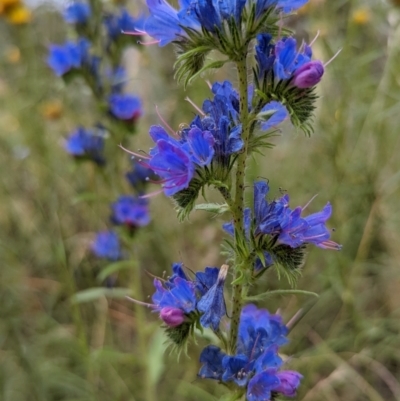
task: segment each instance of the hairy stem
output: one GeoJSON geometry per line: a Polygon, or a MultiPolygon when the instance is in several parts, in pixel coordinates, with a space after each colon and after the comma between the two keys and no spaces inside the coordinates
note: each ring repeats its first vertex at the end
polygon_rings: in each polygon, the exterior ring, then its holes
{"type": "MultiPolygon", "coordinates": [[[[245,174],[249,137],[250,131],[248,109],[248,91],[247,68],[247,57],[243,54],[243,58],[236,63],[239,82],[240,108],[240,118],[242,125],[242,138],[244,142],[244,147],[242,152],[239,156],[237,162],[237,166],[235,182],[235,196],[232,209],[235,233],[235,244],[237,250],[238,244],[238,239],[245,237],[243,221],[244,199],[244,190],[245,174]]],[[[232,354],[236,352],[236,346],[240,316],[243,301],[242,296],[243,285],[238,281],[243,273],[242,271],[244,267],[242,259],[238,251],[236,251],[235,260],[235,274],[232,299],[232,315],[230,331],[230,350],[232,354]]]]}

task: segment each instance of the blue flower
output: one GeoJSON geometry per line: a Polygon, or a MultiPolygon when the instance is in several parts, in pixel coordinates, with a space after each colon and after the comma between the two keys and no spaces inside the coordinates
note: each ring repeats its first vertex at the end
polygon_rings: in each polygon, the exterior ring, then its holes
{"type": "MultiPolygon", "coordinates": [[[[137,155],[142,165],[149,168],[163,180],[159,182],[163,184],[164,192],[167,196],[171,196],[189,187],[191,181],[196,174],[201,175],[201,168],[208,166],[214,162],[227,168],[231,168],[230,156],[240,151],[244,145],[241,136],[242,127],[233,120],[238,116],[239,102],[237,93],[230,82],[226,81],[222,84],[218,83],[214,84],[212,89],[215,94],[214,100],[205,100],[203,108],[208,115],[196,116],[188,127],[170,136],[162,126],[151,126],[149,133],[156,145],[149,151],[149,156],[137,155]]],[[[209,176],[209,170],[206,170],[206,176],[209,176]]]]}
{"type": "Polygon", "coordinates": [[[218,276],[219,272],[219,269],[215,267],[206,267],[204,272],[196,272],[195,275],[195,282],[196,288],[201,295],[205,295],[210,288],[217,283],[218,276]]]}
{"type": "Polygon", "coordinates": [[[324,73],[324,66],[321,61],[317,60],[311,61],[312,55],[311,47],[307,45],[302,45],[301,50],[297,50],[297,43],[295,39],[290,37],[284,37],[275,44],[272,43],[272,36],[268,34],[260,34],[257,36],[256,57],[259,78],[264,78],[268,72],[273,71],[276,80],[291,80],[290,85],[303,89],[312,87],[319,83],[324,73]]]}
{"type": "Polygon", "coordinates": [[[118,198],[118,200],[111,205],[112,213],[111,219],[113,223],[121,225],[126,225],[132,228],[137,227],[141,227],[149,224],[150,220],[150,216],[148,208],[148,203],[146,199],[137,198],[133,196],[129,195],[123,195],[118,198]]]}
{"type": "Polygon", "coordinates": [[[178,16],[178,11],[172,7],[164,0],[147,0],[147,4],[150,14],[150,16],[144,24],[144,32],[158,40],[161,47],[173,41],[179,36],[185,33],[179,25],[180,23],[178,16]]]}
{"type": "Polygon", "coordinates": [[[154,280],[154,284],[156,291],[152,297],[153,302],[157,310],[161,311],[162,308],[170,307],[182,310],[186,315],[192,312],[196,309],[197,300],[194,283],[177,276],[172,282],[170,280],[168,286],[164,287],[161,281],[157,279],[154,280]]]}
{"type": "Polygon", "coordinates": [[[118,235],[113,231],[104,231],[98,233],[94,242],[92,245],[92,251],[97,257],[104,258],[115,261],[121,258],[121,254],[120,243],[118,235]]]}
{"type": "Polygon", "coordinates": [[[157,141],[157,153],[149,160],[148,165],[158,176],[162,178],[164,193],[168,196],[172,196],[183,189],[187,188],[194,175],[194,165],[188,153],[179,146],[170,143],[163,139],[157,141]]]}
{"type": "Polygon", "coordinates": [[[330,240],[330,233],[325,224],[331,215],[332,211],[332,206],[328,203],[321,212],[315,213],[305,217],[300,216],[305,208],[298,207],[293,210],[289,209],[289,197],[287,194],[280,198],[269,203],[265,198],[269,190],[268,184],[262,181],[254,183],[254,205],[256,225],[256,234],[261,234],[276,235],[279,243],[288,245],[294,249],[308,243],[313,244],[321,248],[339,250],[341,246],[330,240]]]}
{"type": "Polygon", "coordinates": [[[285,13],[290,13],[297,10],[308,2],[308,0],[251,0],[256,3],[256,18],[259,18],[267,9],[274,8],[279,12],[281,11],[285,13]]]}
{"type": "Polygon", "coordinates": [[[200,319],[200,323],[201,323],[203,327],[212,327],[215,332],[218,328],[221,320],[226,314],[226,309],[223,290],[228,268],[228,265],[223,265],[219,271],[218,277],[216,282],[210,288],[200,300],[198,303],[197,308],[200,312],[204,312],[200,319]]]}
{"type": "Polygon", "coordinates": [[[104,24],[106,28],[109,38],[114,41],[120,37],[125,33],[135,32],[138,29],[143,29],[145,19],[142,15],[136,18],[132,17],[129,13],[125,8],[121,8],[119,15],[114,14],[106,15],[104,19],[104,24]]]}
{"type": "Polygon", "coordinates": [[[138,190],[140,193],[144,187],[151,179],[155,179],[154,172],[150,169],[137,162],[132,162],[132,169],[128,172],[127,172],[125,176],[128,181],[132,187],[138,190]]]}
{"type": "Polygon", "coordinates": [[[267,130],[275,127],[281,123],[289,117],[289,114],[285,106],[281,103],[277,101],[271,101],[264,106],[257,117],[267,121],[261,122],[261,130],[267,130]]]}
{"type": "Polygon", "coordinates": [[[297,10],[298,9],[305,5],[308,1],[309,0],[279,0],[277,6],[279,8],[285,13],[290,13],[297,10]]]}
{"type": "Polygon", "coordinates": [[[297,41],[293,38],[284,38],[276,43],[275,48],[275,55],[274,72],[276,77],[280,79],[286,80],[292,77],[294,72],[304,64],[311,61],[311,50],[307,45],[302,52],[297,52],[297,41]]]}
{"type": "Polygon", "coordinates": [[[178,139],[172,138],[161,126],[152,126],[149,132],[156,146],[150,150],[150,157],[147,163],[148,167],[163,179],[163,184],[164,192],[167,196],[171,196],[180,191],[188,187],[195,173],[196,166],[202,167],[210,164],[213,158],[215,152],[214,147],[215,139],[211,132],[199,128],[195,126],[183,132],[182,136],[178,139]]]}
{"type": "Polygon", "coordinates": [[[282,223],[281,231],[277,240],[281,243],[286,244],[294,248],[303,245],[301,244],[311,243],[321,248],[328,249],[340,250],[341,246],[330,240],[330,233],[325,224],[330,217],[332,212],[332,208],[329,202],[328,202],[321,212],[314,213],[304,218],[300,216],[304,208],[298,207],[292,211],[282,223]]]}
{"type": "Polygon", "coordinates": [[[188,277],[184,271],[181,263],[175,263],[172,268],[174,273],[167,280],[163,281],[155,279],[154,284],[156,290],[152,297],[153,304],[152,307],[157,311],[161,311],[166,308],[170,308],[164,311],[167,318],[171,317],[171,322],[170,327],[174,327],[172,322],[173,318],[179,319],[194,322],[200,320],[200,324],[204,327],[210,327],[214,330],[217,330],[221,319],[226,313],[223,291],[224,282],[226,277],[228,266],[223,264],[222,269],[207,267],[204,272],[197,272],[193,281],[188,277]],[[181,310],[185,315],[183,319],[177,309],[181,310]]]}
{"type": "Polygon", "coordinates": [[[243,308],[240,320],[236,355],[227,355],[218,347],[212,345],[205,348],[200,355],[200,361],[202,365],[199,372],[200,377],[213,379],[227,383],[233,381],[239,386],[246,388],[247,399],[253,401],[264,401],[270,399],[272,391],[284,394],[294,393],[299,384],[301,376],[290,371],[278,371],[283,363],[278,354],[279,347],[287,342],[286,336],[287,328],[283,325],[280,315],[270,315],[266,309],[259,309],[254,305],[248,305],[243,308]]]}
{"type": "Polygon", "coordinates": [[[68,153],[77,158],[94,160],[98,165],[102,165],[106,162],[103,155],[104,145],[104,137],[98,134],[94,131],[86,130],[82,127],[78,127],[68,138],[65,145],[65,148],[68,153]]]}
{"type": "Polygon", "coordinates": [[[91,16],[91,9],[88,3],[79,1],[75,1],[65,8],[64,14],[64,18],[67,23],[72,24],[85,24],[91,16]]]}
{"type": "Polygon", "coordinates": [[[205,29],[213,33],[223,28],[223,21],[233,17],[236,23],[240,23],[246,0],[181,0],[179,10],[174,9],[166,0],[146,0],[150,15],[144,25],[144,31],[157,40],[160,46],[164,46],[170,42],[177,41],[186,40],[187,36],[185,29],[195,30],[200,33],[205,29]]]}
{"type": "Polygon", "coordinates": [[[193,162],[201,166],[205,166],[210,164],[215,153],[214,148],[215,139],[213,135],[208,131],[203,131],[196,127],[193,127],[188,133],[187,140],[189,148],[189,153],[192,157],[193,162]]]}
{"type": "Polygon", "coordinates": [[[275,60],[275,56],[274,52],[276,47],[271,43],[272,35],[264,33],[257,35],[257,45],[255,48],[256,52],[256,56],[255,56],[258,67],[258,73],[259,77],[263,77],[265,73],[271,71],[275,60]]]}
{"type": "Polygon", "coordinates": [[[225,355],[220,348],[214,345],[209,345],[202,350],[200,357],[200,363],[202,363],[198,376],[202,378],[208,378],[216,380],[220,380],[224,371],[222,364],[222,360],[225,355]]]}
{"type": "Polygon", "coordinates": [[[90,46],[89,42],[85,39],[79,39],[78,42],[67,42],[63,45],[56,45],[52,44],[49,48],[49,54],[47,59],[47,63],[57,76],[61,76],[74,69],[80,68],[88,57],[88,51],[90,46]]]}
{"type": "Polygon", "coordinates": [[[118,119],[125,121],[134,122],[140,117],[142,113],[141,102],[139,98],[133,95],[125,94],[114,94],[109,97],[109,108],[112,115],[118,119]]]}

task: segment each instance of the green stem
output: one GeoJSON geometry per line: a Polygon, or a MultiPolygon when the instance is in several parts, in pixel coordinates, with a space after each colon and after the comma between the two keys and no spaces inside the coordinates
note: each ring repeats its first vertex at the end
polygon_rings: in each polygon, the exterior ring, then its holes
{"type": "MultiPolygon", "coordinates": [[[[151,382],[151,369],[146,355],[148,348],[148,333],[146,321],[146,309],[142,306],[134,303],[137,338],[137,348],[139,351],[140,359],[144,373],[144,383],[145,399],[148,401],[156,401],[156,391],[155,387],[151,382]]],[[[145,299],[144,296],[142,286],[142,272],[137,262],[135,268],[133,269],[132,286],[135,298],[140,300],[145,299]]],[[[131,260],[135,260],[135,256],[132,254],[131,260]]],[[[132,243],[130,247],[134,247],[132,243]]]]}
{"type": "MultiPolygon", "coordinates": [[[[242,139],[244,143],[244,147],[242,152],[239,156],[237,162],[237,166],[235,182],[235,197],[232,206],[232,210],[235,233],[235,241],[236,249],[238,246],[238,239],[245,237],[243,222],[244,198],[244,191],[245,173],[249,138],[250,134],[250,130],[248,110],[248,91],[247,68],[247,57],[243,54],[243,58],[236,62],[239,81],[240,109],[240,118],[242,125],[242,139]]],[[[242,271],[244,267],[242,259],[238,252],[236,252],[235,259],[235,274],[232,299],[232,314],[230,332],[230,349],[231,353],[235,353],[240,315],[243,302],[242,294],[243,286],[240,282],[238,282],[243,273],[242,271]]]]}

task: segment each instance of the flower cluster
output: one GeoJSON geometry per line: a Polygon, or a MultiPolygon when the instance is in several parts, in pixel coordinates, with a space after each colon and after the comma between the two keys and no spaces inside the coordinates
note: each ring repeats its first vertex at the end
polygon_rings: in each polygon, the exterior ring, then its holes
{"type": "Polygon", "coordinates": [[[292,86],[303,89],[309,88],[315,86],[321,79],[324,73],[324,66],[320,60],[312,60],[312,51],[311,47],[307,45],[303,45],[301,49],[297,51],[297,44],[296,39],[289,37],[282,38],[275,44],[272,43],[272,35],[263,33],[257,36],[256,57],[258,73],[258,77],[265,79],[267,75],[273,73],[275,80],[289,81],[292,86]]]}
{"type": "MultiPolygon", "coordinates": [[[[312,244],[324,249],[340,250],[342,246],[329,239],[332,232],[325,226],[332,213],[332,207],[329,203],[319,212],[303,217],[302,214],[308,205],[303,207],[299,206],[293,209],[289,208],[289,195],[285,194],[269,203],[266,198],[270,189],[267,183],[263,181],[254,182],[254,197],[253,210],[247,207],[244,211],[244,221],[247,240],[251,245],[254,254],[258,255],[254,262],[256,271],[269,267],[275,262],[283,264],[289,263],[293,269],[300,267],[303,261],[302,252],[306,244],[312,244]],[[297,255],[293,250],[299,250],[297,255]]],[[[223,225],[223,229],[232,236],[234,235],[234,227],[232,222],[223,225]]]]}
{"type": "MultiPolygon", "coordinates": [[[[180,2],[181,8],[176,11],[166,0],[147,0],[147,4],[150,14],[142,29],[146,33],[156,39],[161,47],[172,42],[188,41],[194,38],[194,34],[201,36],[209,32],[218,37],[225,31],[226,27],[232,25],[239,26],[243,23],[249,33],[261,28],[267,14],[273,13],[277,15],[282,12],[287,13],[294,11],[303,5],[309,0],[234,0],[222,0],[218,1],[206,0],[189,0],[180,2]],[[233,24],[224,24],[231,21],[233,24]]],[[[137,31],[142,30],[138,26],[137,31]]]]}
{"type": "Polygon", "coordinates": [[[71,71],[78,70],[82,68],[90,68],[94,66],[93,58],[89,55],[90,44],[88,40],[84,38],[80,38],[77,42],[68,41],[61,45],[50,45],[49,50],[49,54],[47,60],[48,64],[56,75],[60,77],[71,71]]]}
{"type": "MultiPolygon", "coordinates": [[[[232,262],[233,286],[231,317],[226,310],[224,288],[229,266],[207,267],[202,271],[188,275],[180,262],[172,265],[172,275],[166,279],[155,278],[151,304],[132,300],[150,308],[158,314],[168,337],[178,347],[183,347],[196,330],[211,329],[220,341],[218,345],[207,345],[201,353],[199,377],[220,381],[239,398],[254,401],[274,400],[280,395],[294,397],[302,377],[298,372],[283,369],[285,364],[279,353],[280,347],[287,343],[288,328],[284,325],[280,316],[246,303],[250,299],[247,294],[262,274],[273,265],[289,275],[300,271],[306,245],[311,244],[324,249],[338,250],[342,247],[330,239],[331,233],[326,224],[333,211],[329,203],[319,212],[304,216],[307,206],[290,208],[287,193],[269,201],[269,185],[263,181],[254,182],[253,206],[245,209],[246,165],[248,156],[270,146],[267,140],[288,117],[293,124],[308,133],[316,99],[315,88],[323,76],[325,67],[321,61],[312,59],[311,44],[298,47],[295,38],[284,36],[289,31],[281,27],[282,15],[296,11],[308,0],[179,0],[179,9],[174,8],[165,0],[146,0],[150,16],[134,18],[124,8],[113,14],[106,14],[102,20],[105,40],[96,41],[90,34],[90,8],[85,2],[77,1],[68,8],[65,14],[66,21],[74,25],[81,39],[74,43],[51,47],[48,63],[59,77],[79,70],[100,100],[110,122],[124,129],[135,124],[142,113],[140,99],[124,92],[125,71],[120,65],[125,32],[140,36],[148,33],[161,47],[172,42],[177,46],[176,78],[187,84],[206,70],[219,68],[227,62],[233,62],[237,68],[239,89],[235,89],[229,80],[211,85],[211,97],[205,100],[192,121],[176,132],[163,121],[164,126],[154,125],[148,131],[154,143],[148,154],[133,153],[133,169],[126,176],[135,191],[135,195],[123,195],[111,204],[111,223],[116,226],[115,231],[99,232],[92,248],[97,256],[115,261],[124,257],[117,232],[122,233],[121,239],[128,241],[137,229],[150,223],[147,195],[143,195],[147,182],[157,181],[163,187],[160,191],[173,198],[178,206],[178,217],[186,216],[192,211],[200,191],[207,185],[216,187],[224,198],[225,204],[207,203],[198,208],[221,213],[230,212],[232,221],[223,225],[224,230],[231,235],[226,241],[232,262]],[[206,64],[206,55],[213,50],[219,51],[225,58],[206,64]],[[102,55],[92,56],[99,48],[103,51],[102,55]],[[248,62],[251,58],[254,67],[251,73],[248,62]],[[225,317],[231,319],[229,324],[222,324],[225,317]],[[230,331],[229,337],[224,334],[228,326],[230,331]],[[249,72],[253,78],[249,84],[249,72]]],[[[103,144],[95,141],[95,135],[81,128],[69,138],[67,150],[77,158],[90,158],[101,165],[103,144]]]]}
{"type": "Polygon", "coordinates": [[[116,232],[112,231],[103,231],[98,233],[92,245],[92,251],[97,257],[107,259],[111,261],[116,261],[122,258],[122,254],[121,247],[119,238],[116,232]]]}
{"type": "MultiPolygon", "coordinates": [[[[188,188],[193,183],[203,185],[218,181],[224,181],[231,170],[236,157],[243,150],[243,141],[241,137],[242,127],[239,120],[239,98],[237,92],[228,80],[221,83],[215,82],[211,88],[214,98],[205,100],[200,114],[195,117],[188,127],[177,133],[170,130],[173,136],[169,135],[166,129],[160,126],[152,126],[149,133],[155,144],[147,157],[143,155],[136,155],[144,166],[151,169],[160,177],[164,193],[168,196],[172,196],[188,188]]],[[[267,130],[281,123],[287,116],[287,112],[284,106],[275,100],[266,104],[262,110],[264,117],[259,119],[259,127],[263,130],[267,130]]]]}
{"type": "Polygon", "coordinates": [[[67,6],[64,12],[64,20],[69,24],[83,25],[87,23],[92,14],[90,6],[85,2],[78,1],[74,1],[74,2],[67,6]]]}
{"type": "Polygon", "coordinates": [[[103,29],[105,33],[105,42],[99,44],[98,36],[94,36],[92,30],[88,27],[92,13],[89,4],[83,1],[74,1],[65,9],[64,18],[67,23],[74,25],[79,37],[76,41],[68,41],[61,45],[55,44],[50,44],[47,63],[57,76],[68,78],[74,75],[81,75],[97,97],[102,99],[108,106],[109,115],[113,118],[124,122],[129,129],[133,130],[138,119],[142,113],[141,100],[136,96],[125,92],[123,83],[126,79],[125,69],[120,66],[123,48],[133,43],[126,41],[126,34],[122,39],[122,31],[127,30],[133,30],[135,26],[139,26],[144,17],[133,18],[125,8],[119,8],[115,14],[111,13],[104,15],[103,22],[103,29]],[[117,46],[110,46],[113,42],[117,46]]]}
{"type": "MultiPolygon", "coordinates": [[[[106,162],[105,151],[107,141],[114,140],[114,149],[118,149],[116,144],[126,140],[128,134],[134,132],[137,121],[142,114],[142,106],[139,97],[125,92],[126,72],[121,64],[123,52],[126,46],[137,43],[122,35],[122,31],[131,31],[143,21],[143,17],[133,18],[124,7],[110,6],[105,13],[105,6],[101,4],[93,11],[89,2],[84,0],[76,0],[69,2],[63,14],[65,22],[71,25],[77,40],[67,41],[63,44],[50,44],[47,63],[56,75],[64,78],[67,84],[73,77],[80,77],[91,90],[99,109],[103,111],[103,120],[90,130],[79,126],[67,139],[64,147],[69,154],[80,160],[90,160],[100,166],[104,166],[106,162]]],[[[100,258],[115,261],[127,257],[121,246],[119,234],[126,240],[134,235],[139,228],[149,224],[150,220],[148,201],[140,197],[144,194],[146,178],[151,175],[141,167],[129,173],[128,178],[137,195],[120,195],[117,200],[111,204],[110,222],[117,227],[113,230],[99,232],[92,245],[92,252],[100,258]]],[[[103,169],[103,174],[107,175],[107,170],[103,169]]]]}
{"type": "Polygon", "coordinates": [[[124,195],[119,197],[117,201],[112,204],[111,207],[112,211],[111,220],[114,224],[127,226],[131,230],[136,228],[141,227],[148,225],[150,221],[150,217],[148,207],[148,200],[130,195],[124,195]]]}
{"type": "Polygon", "coordinates": [[[237,351],[235,355],[229,355],[222,351],[219,347],[212,345],[207,346],[202,352],[200,356],[201,367],[199,373],[199,377],[212,379],[227,383],[233,383],[239,388],[245,389],[247,401],[261,401],[270,400],[272,394],[282,394],[289,397],[294,397],[302,377],[298,372],[281,370],[283,362],[278,353],[279,347],[287,343],[286,335],[287,329],[279,315],[271,315],[266,309],[258,309],[255,305],[249,304],[242,309],[237,343],[237,351]]]}
{"type": "Polygon", "coordinates": [[[168,328],[175,328],[187,323],[191,326],[196,325],[198,320],[203,327],[211,327],[214,331],[218,330],[221,319],[226,315],[226,311],[223,290],[228,268],[225,264],[219,269],[215,267],[206,267],[204,272],[199,272],[195,273],[195,277],[192,281],[184,271],[181,263],[175,263],[172,268],[174,273],[168,280],[163,283],[158,279],[153,280],[156,291],[152,297],[153,304],[152,306],[154,310],[160,313],[160,317],[168,328]]]}
{"type": "Polygon", "coordinates": [[[77,159],[92,160],[100,166],[104,165],[105,161],[103,153],[104,149],[104,136],[102,128],[97,127],[93,130],[88,130],[82,127],[78,127],[68,138],[65,144],[66,151],[77,159]]]}

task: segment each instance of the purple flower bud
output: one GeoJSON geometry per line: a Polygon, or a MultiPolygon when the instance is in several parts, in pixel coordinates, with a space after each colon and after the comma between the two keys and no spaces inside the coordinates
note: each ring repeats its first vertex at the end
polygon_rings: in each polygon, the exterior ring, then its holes
{"type": "Polygon", "coordinates": [[[294,72],[292,84],[299,88],[309,88],[319,83],[324,73],[324,66],[321,61],[315,60],[304,64],[300,67],[294,72]]]}
{"type": "Polygon", "coordinates": [[[160,317],[168,327],[176,327],[182,324],[185,318],[184,312],[181,309],[172,307],[165,307],[161,309],[160,313],[160,317]]]}
{"type": "Polygon", "coordinates": [[[297,372],[293,371],[281,371],[276,374],[280,381],[279,387],[278,385],[272,390],[282,394],[287,397],[293,397],[296,395],[296,391],[298,387],[303,376],[297,372]]]}

